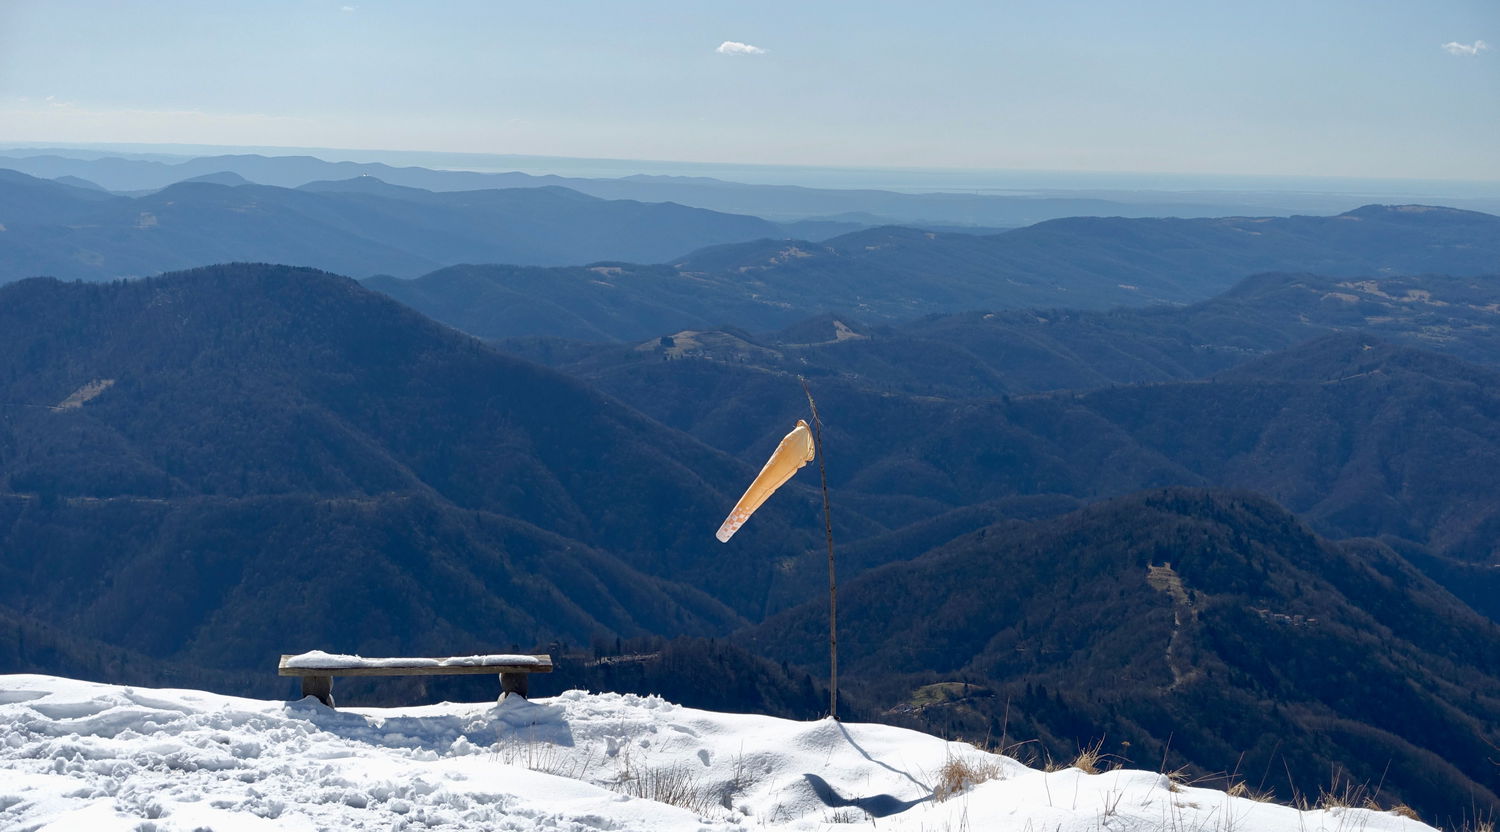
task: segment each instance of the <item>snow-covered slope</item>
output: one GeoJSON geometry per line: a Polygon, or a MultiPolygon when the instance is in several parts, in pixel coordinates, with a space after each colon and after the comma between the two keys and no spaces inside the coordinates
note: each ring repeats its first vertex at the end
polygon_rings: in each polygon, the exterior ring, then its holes
{"type": "Polygon", "coordinates": [[[943,830],[1237,832],[1425,832],[1431,827],[1391,814],[1352,809],[1307,812],[1174,784],[1157,773],[1120,769],[1090,776],[1074,768],[1047,774],[967,745],[888,726],[794,721],[684,709],[656,698],[571,691],[556,698],[388,709],[329,710],[311,700],[290,703],[252,700],[193,691],[120,687],[42,676],[0,676],[0,830],[160,831],[362,829],[605,830],[840,829],[853,822],[882,830],[939,832],[943,830]],[[996,777],[957,794],[935,798],[942,771],[954,759],[996,777]],[[674,806],[644,796],[671,797],[674,806]]]}

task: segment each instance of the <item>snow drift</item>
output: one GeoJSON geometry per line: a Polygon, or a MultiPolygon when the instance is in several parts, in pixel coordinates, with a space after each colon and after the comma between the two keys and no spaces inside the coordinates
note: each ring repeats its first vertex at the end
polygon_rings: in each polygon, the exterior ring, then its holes
{"type": "Polygon", "coordinates": [[[0,830],[160,831],[349,829],[626,830],[837,829],[854,822],[887,831],[989,830],[1091,832],[1108,829],[1204,832],[1427,832],[1430,827],[1393,814],[1351,808],[1308,812],[1176,784],[1154,772],[1118,770],[1090,776],[1075,768],[1045,774],[1011,759],[917,732],[880,725],[806,722],[692,710],[651,697],[572,691],[551,699],[333,711],[314,702],[258,701],[196,691],[134,688],[31,675],[0,676],[0,830]],[[956,794],[936,796],[942,769],[956,759],[995,777],[956,794]]]}

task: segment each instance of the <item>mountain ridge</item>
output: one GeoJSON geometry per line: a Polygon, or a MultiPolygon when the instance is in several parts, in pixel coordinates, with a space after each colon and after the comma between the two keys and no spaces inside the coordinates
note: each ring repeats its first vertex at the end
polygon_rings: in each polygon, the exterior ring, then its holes
{"type": "Polygon", "coordinates": [[[560,185],[606,199],[637,199],[650,202],[671,201],[706,209],[759,216],[785,223],[859,213],[896,223],[1008,227],[1079,214],[1108,214],[1209,216],[1262,211],[1264,200],[1198,194],[1195,200],[1176,193],[1154,193],[1143,201],[1114,199],[1107,194],[1061,192],[1041,195],[979,194],[964,192],[904,193],[877,189],[815,188],[793,185],[756,185],[702,177],[636,175],[612,179],[525,174],[517,171],[492,173],[353,162],[329,162],[310,156],[272,156],[241,154],[199,157],[176,163],[107,157],[88,161],[56,154],[16,155],[26,151],[10,151],[0,157],[0,163],[48,178],[72,174],[122,192],[155,188],[196,175],[227,169],[259,183],[297,188],[309,181],[371,175],[398,184],[440,191],[482,188],[560,185]]]}
{"type": "Polygon", "coordinates": [[[390,273],[413,276],[464,261],[495,261],[558,265],[606,259],[664,260],[709,243],[779,234],[778,227],[761,219],[676,205],[604,200],[559,187],[439,193],[366,184],[337,189],[321,182],[318,187],[291,189],[242,182],[236,173],[212,173],[136,196],[114,196],[9,172],[0,177],[0,221],[7,230],[0,238],[0,282],[41,275],[95,280],[137,276],[228,261],[275,261],[359,275],[390,273]]]}
{"type": "Polygon", "coordinates": [[[992,235],[951,234],[896,227],[861,230],[818,243],[767,238],[703,248],[667,265],[642,266],[619,262],[541,272],[496,265],[440,271],[407,282],[380,277],[370,284],[427,314],[483,338],[551,336],[584,340],[636,341],[682,330],[734,326],[753,331],[775,331],[814,314],[829,313],[870,323],[911,321],[932,314],[1024,308],[1090,310],[1201,302],[1254,274],[1272,271],[1315,272],[1353,280],[1389,273],[1491,274],[1500,258],[1500,217],[1465,211],[1409,212],[1379,209],[1362,216],[1172,220],[1109,218],[1057,220],[992,235]]]}

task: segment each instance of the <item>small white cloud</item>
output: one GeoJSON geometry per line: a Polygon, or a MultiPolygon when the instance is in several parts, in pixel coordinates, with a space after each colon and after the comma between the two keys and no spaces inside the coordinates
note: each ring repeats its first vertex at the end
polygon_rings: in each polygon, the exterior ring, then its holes
{"type": "Polygon", "coordinates": [[[1489,49],[1489,45],[1483,40],[1476,40],[1471,44],[1467,44],[1456,42],[1450,42],[1443,44],[1441,48],[1450,54],[1460,56],[1474,56],[1483,51],[1489,49]]]}
{"type": "Polygon", "coordinates": [[[346,13],[351,13],[355,11],[356,7],[349,5],[343,5],[340,7],[340,11],[346,13]]]}
{"type": "Polygon", "coordinates": [[[725,41],[717,47],[715,51],[720,54],[729,55],[761,55],[766,54],[766,50],[759,47],[744,43],[732,41],[725,41]]]}

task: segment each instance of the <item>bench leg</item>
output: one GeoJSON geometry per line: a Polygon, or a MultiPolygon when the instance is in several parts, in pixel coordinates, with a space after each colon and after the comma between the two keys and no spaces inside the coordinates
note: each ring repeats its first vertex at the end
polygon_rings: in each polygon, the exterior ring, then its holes
{"type": "Polygon", "coordinates": [[[303,697],[312,696],[330,708],[334,708],[334,700],[331,692],[332,688],[332,676],[323,676],[311,675],[301,677],[301,693],[303,697]]]}
{"type": "Polygon", "coordinates": [[[523,698],[527,698],[529,673],[499,673],[502,690],[502,698],[507,694],[515,694],[523,698]]]}

